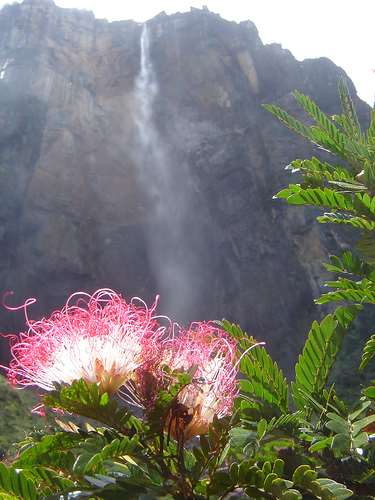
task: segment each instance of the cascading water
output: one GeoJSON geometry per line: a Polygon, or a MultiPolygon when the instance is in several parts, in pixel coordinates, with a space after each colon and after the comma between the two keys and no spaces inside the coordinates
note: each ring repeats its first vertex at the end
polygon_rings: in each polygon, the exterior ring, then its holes
{"type": "Polygon", "coordinates": [[[0,80],[4,79],[4,77],[6,73],[7,68],[9,65],[11,61],[8,60],[10,59],[6,59],[5,63],[1,66],[0,71],[0,80]]]}
{"type": "Polygon", "coordinates": [[[150,159],[154,165],[155,174],[162,177],[158,179],[159,183],[165,178],[165,163],[164,152],[156,130],[152,122],[153,116],[153,105],[158,89],[154,71],[150,58],[150,47],[149,30],[146,23],[143,25],[140,42],[140,71],[135,83],[135,92],[136,112],[135,119],[138,135],[140,151],[137,151],[138,158],[143,160],[143,164],[138,166],[138,175],[143,185],[142,187],[153,191],[153,183],[147,183],[148,172],[150,159]]]}
{"type": "Polygon", "coordinates": [[[140,42],[140,71],[135,83],[135,121],[137,132],[137,146],[135,154],[138,181],[141,193],[149,202],[150,209],[144,226],[149,258],[157,287],[156,291],[161,293],[162,301],[161,305],[165,313],[181,320],[186,320],[191,312],[193,300],[193,286],[191,276],[195,271],[195,255],[188,249],[186,219],[187,202],[181,186],[185,187],[187,182],[185,170],[173,164],[162,138],[156,127],[154,119],[154,104],[159,92],[156,76],[150,55],[150,31],[146,22],[143,26],[140,42]]]}

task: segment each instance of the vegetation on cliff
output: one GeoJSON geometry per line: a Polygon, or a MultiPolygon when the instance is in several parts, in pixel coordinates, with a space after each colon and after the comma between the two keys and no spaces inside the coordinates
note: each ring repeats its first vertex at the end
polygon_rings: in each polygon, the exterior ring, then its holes
{"type": "Polygon", "coordinates": [[[17,390],[10,386],[8,382],[0,375],[0,455],[3,456],[13,443],[20,441],[24,438],[36,427],[40,427],[43,425],[38,417],[31,414],[30,409],[36,404],[36,397],[29,391],[23,391],[17,390]]]}
{"type": "MultiPolygon", "coordinates": [[[[13,344],[14,357],[8,373],[12,380],[22,385],[33,384],[48,390],[42,401],[42,412],[63,411],[56,421],[61,430],[35,435],[24,441],[17,457],[5,465],[0,463],[0,491],[4,498],[34,499],[38,498],[171,499],[228,499],[234,491],[242,498],[285,499],[371,499],[375,489],[375,382],[361,390],[353,404],[349,405],[338,396],[330,376],[348,331],[365,304],[375,304],[375,109],[368,130],[363,134],[346,87],[342,83],[340,90],[343,113],[329,118],[306,95],[296,92],[294,96],[315,124],[307,126],[276,106],[266,105],[268,109],[290,128],[339,158],[337,162],[323,162],[316,158],[294,161],[289,168],[302,174],[302,183],[289,185],[275,196],[295,205],[313,205],[330,211],[318,216],[318,222],[351,226],[358,236],[358,243],[338,256],[331,256],[325,267],[336,276],[326,283],[328,290],[315,301],[331,308],[331,312],[311,326],[304,348],[295,367],[295,377],[290,385],[263,345],[244,333],[238,325],[223,321],[216,323],[193,323],[187,330],[168,324],[162,326],[154,307],[129,303],[113,292],[105,290],[68,305],[48,318],[32,324],[22,343],[13,344]],[[78,425],[69,421],[69,413],[96,420],[95,425],[78,425]],[[129,408],[135,404],[141,408],[134,413],[129,408]],[[120,356],[115,346],[121,339],[120,356]],[[235,381],[238,371],[240,375],[238,390],[235,381]],[[119,403],[120,394],[129,404],[119,403]]],[[[369,335],[361,357],[359,370],[366,370],[375,358],[375,337],[369,335]]]]}

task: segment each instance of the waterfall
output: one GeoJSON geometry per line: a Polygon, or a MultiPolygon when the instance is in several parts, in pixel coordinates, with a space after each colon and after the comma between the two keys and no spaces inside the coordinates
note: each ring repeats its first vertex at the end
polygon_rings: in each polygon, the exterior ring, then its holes
{"type": "Polygon", "coordinates": [[[179,165],[174,165],[171,159],[166,146],[154,122],[154,105],[159,93],[157,80],[150,54],[150,30],[146,23],[143,25],[140,43],[140,70],[135,83],[135,121],[137,136],[137,145],[135,153],[138,183],[141,191],[152,207],[147,215],[148,221],[144,226],[149,260],[157,287],[157,291],[161,296],[161,305],[165,314],[171,315],[178,320],[185,320],[191,311],[193,288],[191,280],[192,267],[186,240],[186,202],[184,193],[186,171],[179,165]]]}
{"type": "Polygon", "coordinates": [[[150,57],[150,47],[149,30],[147,24],[143,24],[140,42],[140,72],[136,80],[136,95],[138,108],[137,125],[142,145],[147,148],[154,148],[155,136],[155,130],[150,124],[152,117],[152,111],[154,100],[158,90],[155,75],[150,57]]]}
{"type": "Polygon", "coordinates": [[[0,80],[4,79],[5,74],[10,62],[7,58],[5,62],[0,69],[0,80]]]}

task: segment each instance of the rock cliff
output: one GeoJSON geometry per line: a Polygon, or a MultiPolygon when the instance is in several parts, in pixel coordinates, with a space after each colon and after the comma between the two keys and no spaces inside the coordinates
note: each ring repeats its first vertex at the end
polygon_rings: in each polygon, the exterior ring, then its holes
{"type": "MultiPolygon", "coordinates": [[[[142,25],[132,21],[110,22],[96,19],[90,12],[59,8],[50,0],[26,0],[21,4],[6,5],[0,12],[0,246],[0,290],[15,290],[15,302],[34,295],[40,302],[29,312],[33,317],[61,304],[69,293],[78,289],[92,291],[99,287],[112,287],[127,296],[138,295],[150,300],[158,291],[162,296],[160,311],[173,315],[179,321],[227,317],[238,322],[258,338],[265,339],[284,367],[296,355],[310,321],[319,314],[313,303],[322,277],[321,260],[328,250],[343,244],[339,236],[328,228],[317,228],[312,211],[285,207],[271,197],[289,178],[282,168],[296,157],[313,154],[309,146],[278,124],[260,105],[268,101],[297,112],[291,93],[295,88],[310,95],[329,113],[338,112],[337,80],[346,74],[328,59],[298,61],[278,44],[263,45],[252,22],[231,23],[204,9],[168,16],[162,13],[148,22],[148,61],[142,61],[142,25]],[[153,87],[141,97],[138,83],[143,70],[152,71],[153,87]],[[138,123],[144,98],[149,108],[148,122],[138,123]],[[158,143],[142,150],[142,134],[158,143]],[[164,168],[165,181],[160,181],[160,168],[164,168]]],[[[2,329],[12,329],[21,318],[1,312],[2,329]]],[[[359,102],[361,112],[366,114],[366,106],[359,102]]]]}

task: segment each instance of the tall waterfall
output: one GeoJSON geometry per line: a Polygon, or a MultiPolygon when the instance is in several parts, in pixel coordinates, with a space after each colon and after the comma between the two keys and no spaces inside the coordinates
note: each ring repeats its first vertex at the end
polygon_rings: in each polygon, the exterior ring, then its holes
{"type": "Polygon", "coordinates": [[[184,320],[191,309],[193,290],[191,275],[193,271],[192,258],[186,250],[188,243],[186,221],[186,203],[183,193],[187,179],[183,179],[186,173],[180,165],[174,165],[162,136],[157,130],[154,119],[154,105],[159,92],[156,76],[150,54],[150,30],[146,23],[143,25],[140,43],[140,71],[135,83],[135,120],[137,132],[136,164],[140,190],[149,201],[151,209],[147,215],[148,222],[144,225],[148,255],[157,288],[157,292],[161,294],[161,306],[164,313],[172,316],[177,320],[184,320]]]}
{"type": "MultiPolygon", "coordinates": [[[[136,109],[136,114],[135,118],[141,151],[138,151],[138,155],[145,161],[152,159],[156,175],[162,175],[163,180],[165,176],[165,169],[162,164],[162,160],[166,160],[163,148],[157,132],[152,122],[153,116],[153,104],[158,91],[158,88],[154,71],[150,56],[150,39],[149,30],[146,23],[143,25],[140,42],[140,71],[135,83],[136,109]]],[[[140,164],[138,173],[141,177],[149,172],[140,164]]]]}

